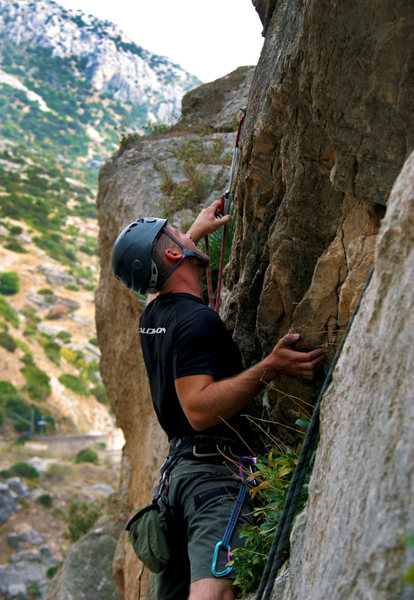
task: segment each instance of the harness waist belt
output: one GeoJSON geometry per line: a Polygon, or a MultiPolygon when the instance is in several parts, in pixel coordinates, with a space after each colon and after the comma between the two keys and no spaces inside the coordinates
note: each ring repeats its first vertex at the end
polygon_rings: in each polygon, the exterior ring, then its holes
{"type": "Polygon", "coordinates": [[[222,438],[203,436],[195,436],[193,437],[173,438],[170,442],[170,454],[178,453],[185,456],[198,458],[219,457],[224,457],[228,454],[235,456],[239,456],[246,452],[237,441],[226,438],[222,438]]]}

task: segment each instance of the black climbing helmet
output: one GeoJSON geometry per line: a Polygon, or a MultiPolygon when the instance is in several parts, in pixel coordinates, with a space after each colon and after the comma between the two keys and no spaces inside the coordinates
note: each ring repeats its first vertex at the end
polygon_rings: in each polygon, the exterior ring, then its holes
{"type": "Polygon", "coordinates": [[[112,273],[128,287],[141,294],[157,292],[158,270],[151,256],[153,246],[165,227],[168,220],[150,217],[136,220],[123,229],[115,241],[112,252],[112,273]]]}

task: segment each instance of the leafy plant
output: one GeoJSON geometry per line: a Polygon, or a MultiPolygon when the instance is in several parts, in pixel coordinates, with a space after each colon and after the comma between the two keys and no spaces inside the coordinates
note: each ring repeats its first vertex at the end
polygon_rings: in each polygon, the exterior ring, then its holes
{"type": "Polygon", "coordinates": [[[80,377],[76,375],[70,374],[63,374],[58,377],[60,382],[72,391],[82,396],[86,397],[90,395],[89,391],[80,377]]]}
{"type": "Polygon", "coordinates": [[[60,346],[55,342],[47,336],[40,336],[39,341],[44,350],[45,354],[52,362],[58,366],[60,365],[60,346]]]}
{"type": "MultiPolygon", "coordinates": [[[[255,477],[257,484],[250,489],[250,493],[257,507],[254,511],[255,524],[245,524],[240,535],[245,538],[245,546],[233,550],[234,566],[236,573],[235,585],[240,589],[242,595],[255,591],[259,584],[275,532],[279,524],[282,509],[297,460],[298,448],[296,453],[288,449],[283,453],[272,450],[267,457],[262,457],[257,463],[257,470],[255,477]]],[[[298,513],[302,510],[306,502],[308,477],[301,496],[298,508],[298,513]]]]}
{"type": "Polygon", "coordinates": [[[5,244],[5,248],[11,251],[18,253],[28,253],[29,251],[21,245],[21,243],[16,239],[12,237],[8,239],[7,243],[5,244]]]}
{"type": "Polygon", "coordinates": [[[90,390],[97,400],[99,402],[107,406],[109,406],[109,399],[106,390],[105,386],[102,382],[93,387],[90,390]]]}
{"type": "Polygon", "coordinates": [[[30,582],[27,588],[28,596],[26,597],[30,600],[37,598],[42,598],[42,592],[37,581],[34,581],[30,582]]]}
{"type": "Polygon", "coordinates": [[[48,568],[46,572],[46,575],[48,579],[52,579],[59,569],[62,563],[61,562],[49,568],[48,568]]]}
{"type": "Polygon", "coordinates": [[[10,323],[16,328],[19,326],[19,322],[17,313],[9,304],[4,298],[0,297],[0,314],[6,321],[10,323]]]}
{"type": "Polygon", "coordinates": [[[87,462],[90,463],[98,464],[99,460],[98,456],[95,451],[89,448],[86,448],[79,451],[76,456],[75,461],[76,464],[87,462]]]}
{"type": "Polygon", "coordinates": [[[19,274],[13,271],[8,272],[4,272],[0,273],[0,293],[4,295],[14,295],[18,293],[20,288],[20,279],[19,274]]]}
{"type": "Polygon", "coordinates": [[[66,464],[53,463],[49,467],[44,476],[49,479],[53,480],[57,482],[63,481],[65,477],[72,474],[72,467],[66,464]]]}
{"type": "MultiPolygon", "coordinates": [[[[411,563],[405,571],[403,580],[405,585],[410,586],[414,586],[414,563],[411,563]]],[[[409,549],[414,550],[414,535],[410,535],[406,534],[403,540],[405,544],[406,549],[411,548],[409,549]]]]}
{"type": "Polygon", "coordinates": [[[164,135],[171,129],[171,125],[167,123],[163,122],[149,123],[149,122],[144,126],[144,130],[147,136],[156,137],[164,135]]]}
{"type": "Polygon", "coordinates": [[[15,352],[16,348],[17,348],[17,344],[13,337],[8,333],[6,331],[2,331],[1,333],[0,331],[0,346],[1,346],[11,353],[15,352]]]}
{"type": "MultiPolygon", "coordinates": [[[[208,237],[209,245],[210,264],[213,287],[214,291],[217,286],[222,246],[223,232],[221,228],[213,233],[208,237]]],[[[223,266],[227,265],[229,260],[236,226],[236,218],[237,212],[233,204],[228,212],[233,216],[227,226],[226,241],[223,266]]],[[[206,277],[204,278],[203,287],[204,296],[207,302],[208,297],[206,277]]],[[[199,244],[203,246],[203,250],[205,251],[205,241],[201,240],[199,244]]]]}
{"type": "Polygon", "coordinates": [[[46,493],[44,493],[37,498],[37,500],[43,507],[48,508],[52,507],[53,503],[53,498],[50,494],[46,493]]]}
{"type": "Polygon", "coordinates": [[[26,380],[26,388],[30,398],[37,401],[43,401],[51,394],[50,377],[42,370],[34,364],[28,364],[20,369],[26,380]]]}
{"type": "Polygon", "coordinates": [[[70,505],[68,513],[65,518],[68,528],[66,535],[73,543],[90,530],[102,513],[102,509],[93,504],[89,504],[85,502],[77,502],[70,505]]]}
{"type": "Polygon", "coordinates": [[[13,476],[17,476],[24,477],[28,479],[34,479],[39,477],[39,473],[36,468],[29,464],[25,462],[14,463],[7,471],[13,476]]]}
{"type": "Polygon", "coordinates": [[[60,330],[56,337],[62,341],[62,342],[66,343],[70,341],[72,337],[72,335],[70,332],[63,330],[61,332],[60,330]]]}

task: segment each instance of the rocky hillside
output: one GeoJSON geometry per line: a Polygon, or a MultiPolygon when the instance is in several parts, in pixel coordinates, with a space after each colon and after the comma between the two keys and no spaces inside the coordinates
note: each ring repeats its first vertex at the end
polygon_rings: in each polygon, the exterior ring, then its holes
{"type": "MultiPolygon", "coordinates": [[[[157,130],[159,120],[168,120],[178,111],[182,94],[199,81],[165,58],[153,55],[130,41],[113,24],[68,11],[53,2],[0,1],[0,443],[1,447],[0,518],[2,544],[0,555],[0,598],[42,598],[49,581],[45,572],[59,564],[73,540],[63,537],[72,504],[85,502],[99,504],[116,488],[119,478],[119,450],[124,437],[114,417],[98,367],[100,353],[96,332],[94,303],[99,274],[97,208],[95,203],[98,167],[127,140],[132,131],[135,137],[157,130]],[[99,449],[99,465],[73,464],[77,450],[105,443],[108,450],[99,449]],[[20,461],[42,465],[40,476],[26,480],[10,471],[20,461]],[[34,433],[35,444],[19,445],[34,433]],[[111,448],[118,448],[114,463],[111,448]],[[45,433],[47,442],[38,442],[45,433]]],[[[101,554],[102,562],[110,565],[117,536],[112,530],[110,541],[106,535],[101,540],[109,552],[101,554]]],[[[120,530],[116,504],[110,507],[112,529],[120,530]]],[[[113,580],[108,574],[102,588],[115,595],[113,580]]]]}
{"type": "MultiPolygon", "coordinates": [[[[98,275],[96,203],[97,170],[102,161],[118,148],[120,140],[131,129],[137,137],[161,118],[168,119],[177,110],[183,93],[197,83],[196,79],[165,58],[153,55],[129,40],[111,23],[69,11],[48,0],[37,2],[0,0],[0,226],[1,280],[15,276],[18,280],[17,290],[1,295],[1,345],[2,363],[0,379],[12,387],[1,390],[0,407],[2,418],[17,410],[16,402],[25,402],[24,417],[29,410],[27,402],[46,401],[42,408],[50,433],[53,423],[59,432],[113,429],[113,424],[105,405],[107,397],[96,366],[99,358],[94,321],[94,294],[98,275]],[[87,404],[84,397],[91,398],[94,389],[100,402],[92,400],[87,404]],[[9,391],[17,401],[7,400],[9,391]]],[[[41,409],[36,406],[36,421],[41,409]]],[[[28,429],[22,422],[18,429],[28,429]]]]}
{"type": "MultiPolygon", "coordinates": [[[[345,600],[368,597],[406,599],[412,591],[403,585],[402,576],[411,558],[400,539],[404,533],[413,533],[413,446],[408,433],[412,410],[410,387],[412,372],[411,334],[400,325],[412,321],[412,292],[407,290],[412,274],[412,205],[411,166],[398,184],[386,214],[391,189],[413,147],[412,95],[412,56],[413,6],[408,0],[340,3],[326,0],[273,2],[253,2],[264,22],[265,44],[249,90],[246,119],[241,140],[241,158],[234,191],[238,212],[223,315],[241,348],[246,366],[260,359],[286,331],[301,331],[303,347],[323,346],[326,350],[326,372],[373,263],[378,266],[367,303],[335,376],[335,384],[324,404],[320,447],[311,484],[307,525],[297,530],[286,592],[279,588],[277,598],[320,599],[345,600]]],[[[120,228],[139,214],[163,210],[167,197],[163,172],[176,172],[178,140],[171,131],[168,138],[130,144],[107,163],[100,173],[98,197],[102,270],[97,302],[98,335],[102,349],[101,370],[112,405],[125,434],[130,499],[136,506],[148,500],[165,445],[153,416],[135,329],[143,304],[111,276],[109,265],[110,248],[120,228]],[[157,157],[171,143],[171,152],[157,157]]],[[[288,426],[316,400],[324,376],[312,384],[280,378],[252,408],[266,417],[288,426]]],[[[136,597],[137,562],[121,536],[115,558],[114,571],[119,597],[126,600],[136,597]]],[[[199,88],[197,106],[207,114],[210,89],[199,88]]],[[[275,436],[290,442],[284,426],[273,425],[275,436]]],[[[186,175],[179,171],[173,179],[179,186],[186,175]]],[[[218,110],[209,118],[215,127],[218,110]]]]}
{"type": "MultiPolygon", "coordinates": [[[[42,0],[35,2],[20,0],[14,2],[0,1],[0,36],[21,50],[26,49],[30,53],[54,59],[64,65],[71,63],[79,80],[91,83],[91,92],[95,91],[99,96],[89,102],[103,99],[104,94],[124,105],[124,112],[136,110],[134,125],[143,125],[149,121],[168,120],[174,112],[179,113],[181,98],[184,92],[198,84],[199,80],[166,58],[153,54],[128,39],[116,25],[86,15],[80,11],[75,12],[65,9],[51,0],[42,0]]],[[[47,98],[44,104],[39,104],[42,110],[47,111],[47,98]]],[[[45,73],[44,78],[50,82],[50,73],[45,73]]],[[[93,125],[88,118],[88,126],[93,125]]],[[[38,91],[30,86],[32,92],[38,91]]],[[[25,75],[30,77],[30,71],[25,75]]]]}

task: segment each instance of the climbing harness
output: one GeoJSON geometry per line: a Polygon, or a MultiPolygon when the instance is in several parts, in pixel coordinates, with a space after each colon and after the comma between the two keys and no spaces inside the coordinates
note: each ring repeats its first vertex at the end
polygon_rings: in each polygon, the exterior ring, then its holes
{"type": "Polygon", "coordinates": [[[358,313],[363,296],[370,283],[374,269],[372,268],[353,312],[324,382],[314,408],[313,413],[291,481],[281,515],[279,525],[275,534],[259,586],[257,593],[256,600],[269,600],[276,578],[277,573],[283,562],[283,554],[288,542],[293,522],[297,509],[305,478],[308,472],[313,453],[315,449],[319,431],[319,419],[321,399],[331,382],[333,373],[356,315],[358,313]]]}
{"type": "MultiPolygon", "coordinates": [[[[246,479],[244,475],[243,461],[249,461],[251,465],[251,472],[254,473],[254,466],[256,463],[256,458],[249,456],[244,456],[239,459],[239,473],[242,484],[239,491],[237,499],[224,534],[222,539],[217,542],[214,552],[212,566],[212,573],[216,578],[224,577],[232,571],[233,567],[232,565],[227,564],[226,568],[221,571],[217,571],[217,564],[220,550],[227,552],[227,563],[229,563],[231,559],[230,555],[231,551],[230,541],[239,517],[247,492],[247,487],[245,483],[246,479]]],[[[250,478],[246,480],[250,482],[255,478],[250,478]]]]}
{"type": "MultiPolygon", "coordinates": [[[[232,159],[230,170],[230,175],[228,188],[221,196],[221,204],[216,214],[217,218],[222,217],[229,213],[233,198],[231,192],[239,155],[240,151],[239,146],[240,137],[242,125],[245,117],[245,110],[243,107],[240,111],[240,117],[232,159]]],[[[219,312],[221,290],[223,275],[224,263],[227,235],[227,227],[225,224],[222,229],[222,239],[217,286],[215,296],[213,291],[212,276],[210,262],[208,265],[206,271],[209,305],[215,312],[219,312]]],[[[210,256],[208,236],[205,236],[205,250],[207,255],[210,256]]]]}

